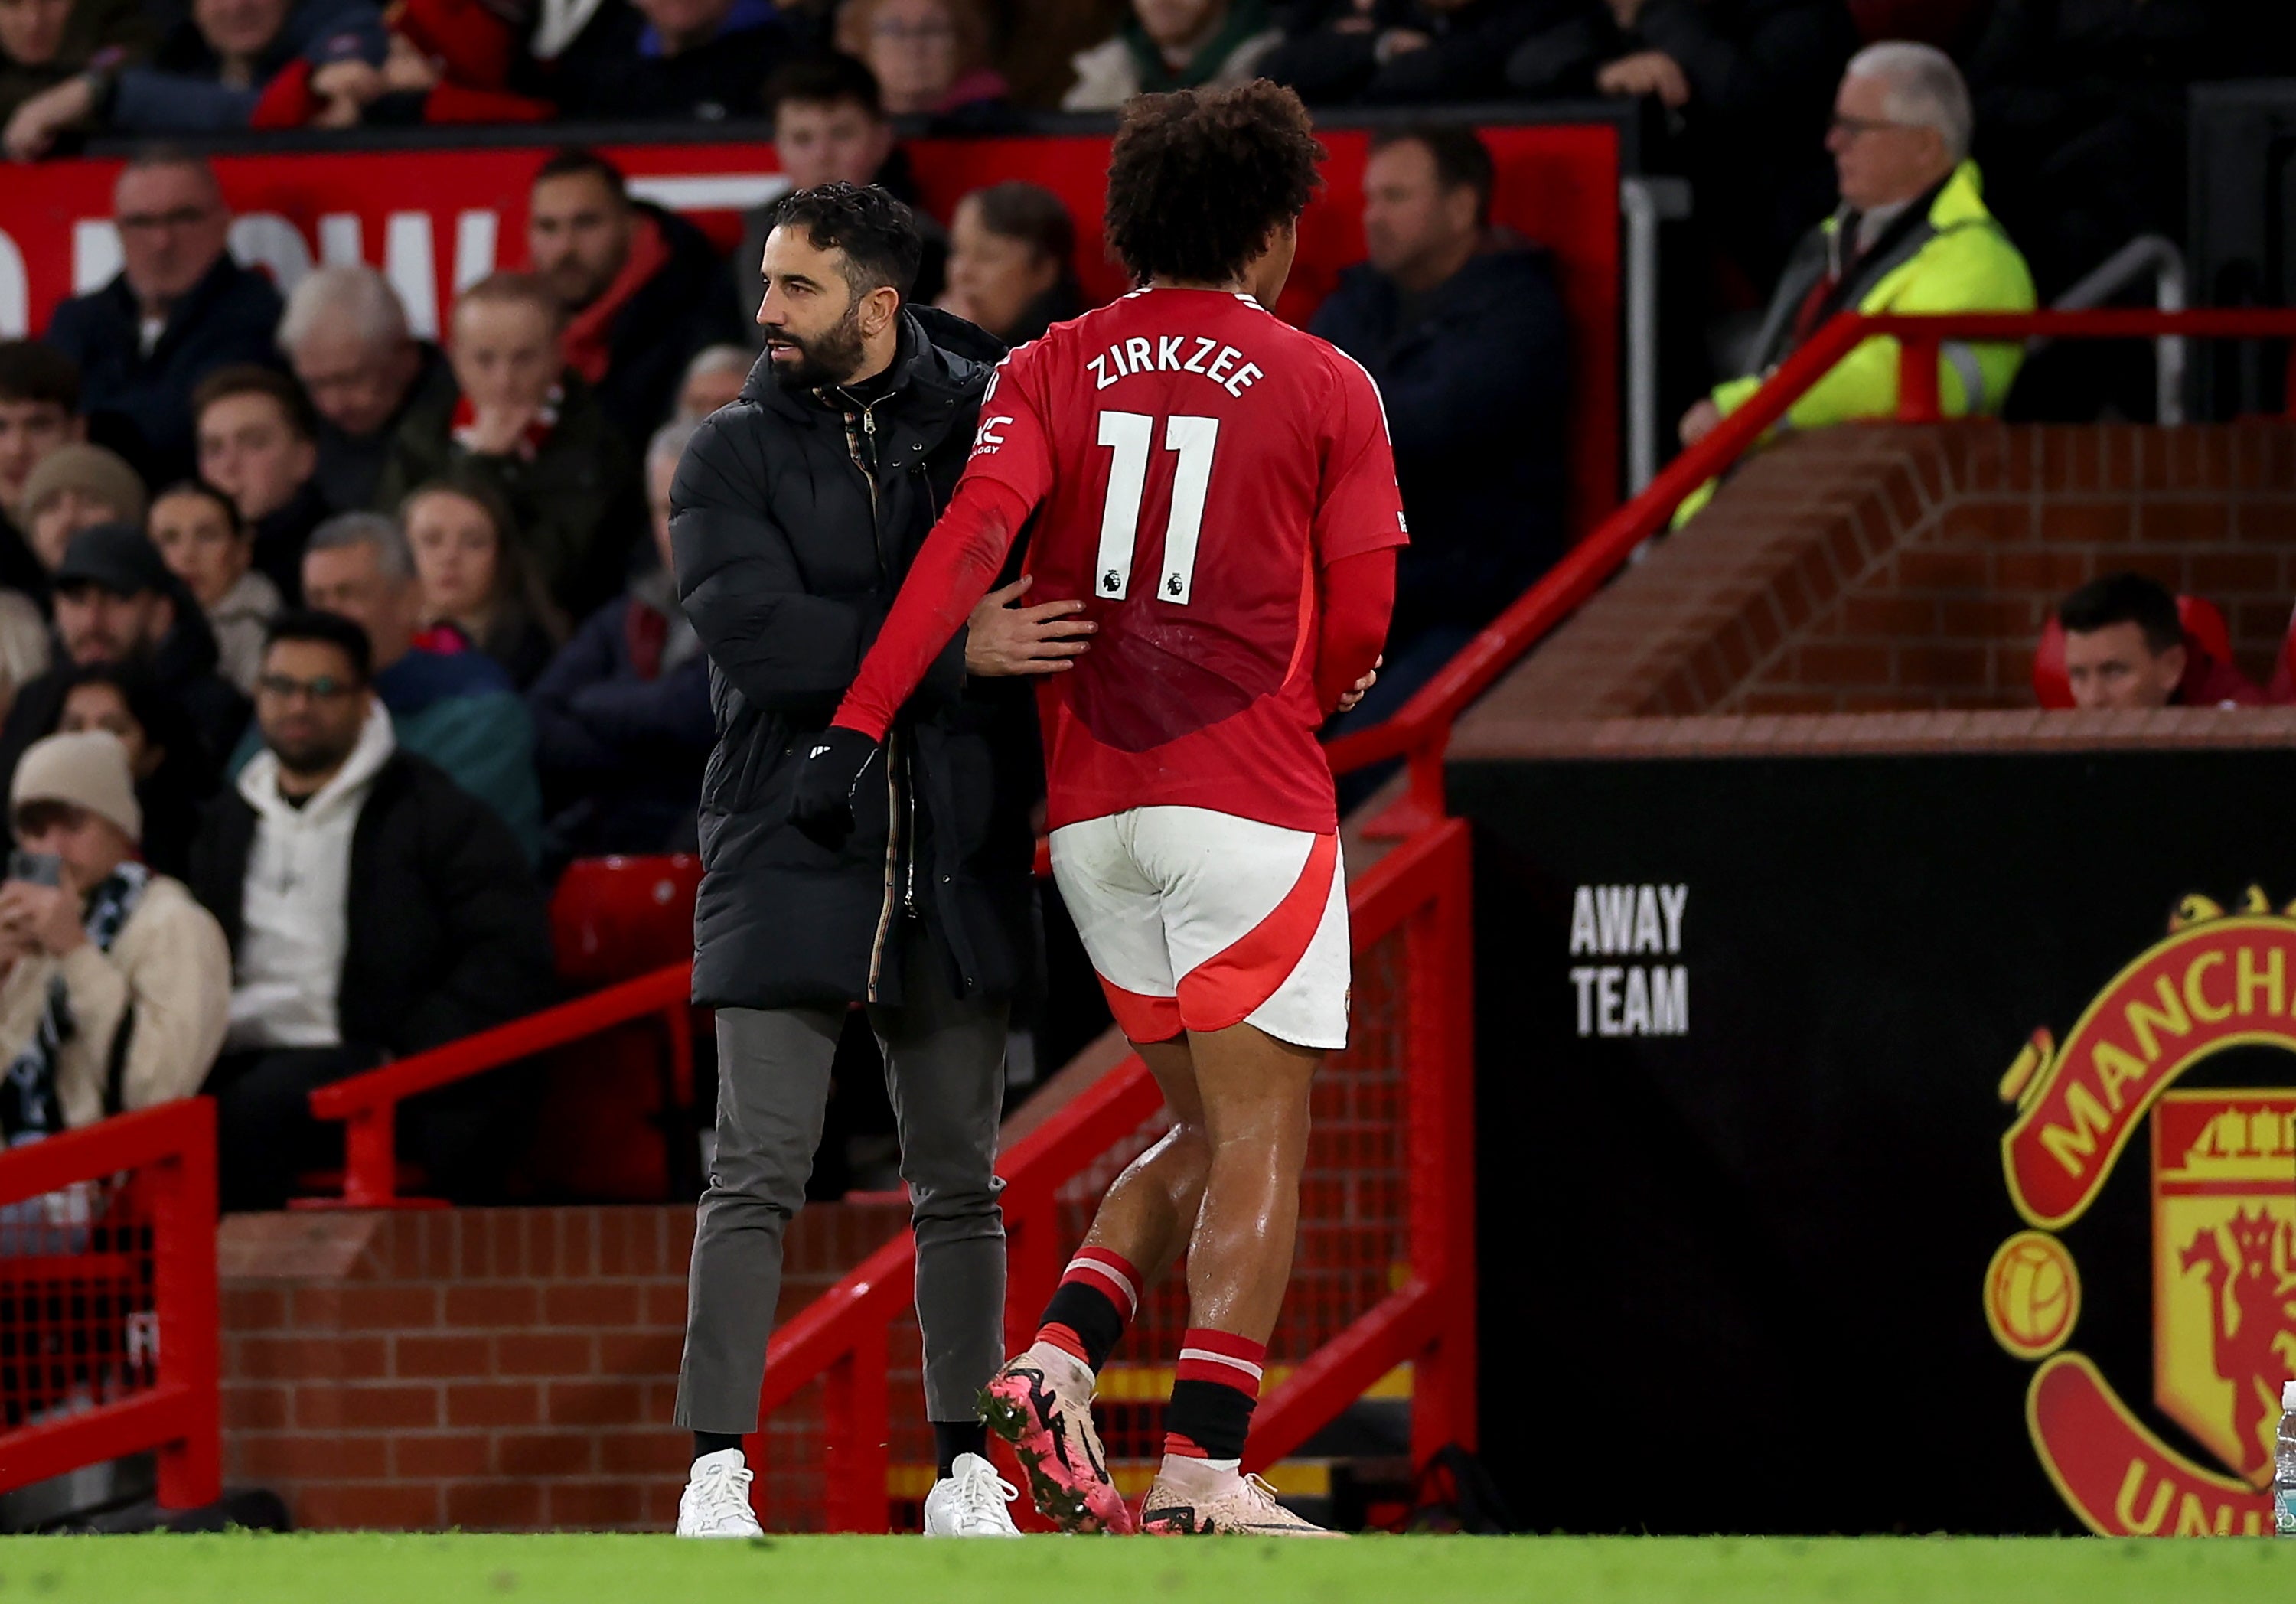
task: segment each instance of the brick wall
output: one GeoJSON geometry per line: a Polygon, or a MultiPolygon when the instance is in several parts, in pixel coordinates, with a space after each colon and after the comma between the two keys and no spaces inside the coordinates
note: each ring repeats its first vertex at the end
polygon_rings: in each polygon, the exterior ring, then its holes
{"type": "Polygon", "coordinates": [[[2133,569],[2224,607],[2241,667],[2259,682],[2267,675],[2296,599],[2296,426],[2275,420],[2187,428],[2010,426],[1994,422],[1837,428],[1792,438],[1750,461],[1693,522],[1665,540],[1548,640],[1484,704],[1505,717],[1587,718],[1696,713],[1760,714],[2030,707],[2031,645],[2054,602],[2081,582],[2112,569],[2133,569]]]}
{"type": "MultiPolygon", "coordinates": [[[[687,1206],[265,1215],[227,1218],[218,1235],[223,1295],[226,1479],[279,1491],[299,1526],[321,1527],[666,1529],[673,1519],[691,1439],[671,1426],[694,1210],[687,1206]]],[[[906,1223],[904,1205],[853,1201],[808,1207],[790,1230],[780,1317],[785,1320],[906,1223]]]]}

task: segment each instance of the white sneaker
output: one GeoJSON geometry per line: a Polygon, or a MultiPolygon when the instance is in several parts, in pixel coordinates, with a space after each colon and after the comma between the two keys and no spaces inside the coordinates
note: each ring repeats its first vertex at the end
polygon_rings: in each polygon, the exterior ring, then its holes
{"type": "Polygon", "coordinates": [[[764,1535],[749,1502],[749,1491],[753,1478],[740,1448],[728,1448],[704,1455],[693,1461],[679,1505],[676,1534],[681,1537],[709,1538],[746,1538],[764,1535]]]}
{"type": "Polygon", "coordinates": [[[1017,1489],[1002,1479],[990,1461],[979,1455],[966,1453],[955,1458],[950,1477],[936,1481],[924,1502],[924,1536],[1016,1537],[1022,1535],[1012,1519],[1006,1505],[1019,1494],[1017,1489]]]}

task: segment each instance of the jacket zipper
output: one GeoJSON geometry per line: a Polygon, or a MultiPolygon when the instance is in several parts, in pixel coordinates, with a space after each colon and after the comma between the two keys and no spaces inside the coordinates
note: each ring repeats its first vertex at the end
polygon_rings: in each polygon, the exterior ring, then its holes
{"type": "MultiPolygon", "coordinates": [[[[903,861],[906,817],[914,806],[907,780],[907,755],[896,732],[889,731],[884,750],[889,795],[889,822],[881,912],[872,946],[866,991],[868,1002],[878,1002],[879,984],[897,900],[914,917],[914,865],[903,861]]],[[[873,542],[882,584],[890,577],[890,566],[883,545],[883,533],[880,520],[879,489],[872,465],[875,458],[873,403],[859,406],[859,432],[855,430],[853,413],[846,413],[844,426],[850,461],[863,476],[870,499],[873,542]],[[863,448],[863,437],[870,442],[865,462],[863,448]]]]}

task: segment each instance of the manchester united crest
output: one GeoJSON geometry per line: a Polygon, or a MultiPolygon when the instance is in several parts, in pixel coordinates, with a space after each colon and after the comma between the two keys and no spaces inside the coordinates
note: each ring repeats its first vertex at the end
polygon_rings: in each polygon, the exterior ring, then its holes
{"type": "MultiPolygon", "coordinates": [[[[2176,1086],[2193,1066],[2230,1047],[2263,1045],[2296,1054],[2296,906],[2277,912],[2253,888],[2237,913],[2197,896],[2180,904],[2166,937],[2131,962],[2091,1002],[2061,1043],[2039,1030],[2005,1076],[2000,1093],[2016,1114],[2001,1143],[2009,1198],[2030,1227],[2005,1240],[1985,1272],[1984,1312],[1997,1340],[2012,1355],[2036,1364],[2028,1392],[2028,1426],[2043,1466],[2078,1517],[2100,1534],[2259,1534],[2271,1530],[2269,1485],[2281,1383],[2296,1375],[2296,1084],[2194,1090],[2176,1086]],[[2062,1237],[2132,1150],[2150,1157],[2154,1407],[2211,1456],[2206,1464],[2167,1443],[2132,1411],[2100,1369],[2075,1347],[2082,1293],[2079,1268],[2062,1237]]],[[[2274,1078],[2296,1084],[2296,1059],[2274,1078]]]]}

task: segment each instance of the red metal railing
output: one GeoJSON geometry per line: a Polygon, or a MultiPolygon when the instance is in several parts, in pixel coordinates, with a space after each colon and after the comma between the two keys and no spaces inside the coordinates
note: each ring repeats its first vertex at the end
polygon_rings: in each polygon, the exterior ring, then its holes
{"type": "Polygon", "coordinates": [[[156,1450],[159,1503],[177,1510],[212,1503],[221,1496],[214,1105],[202,1098],[155,1106],[0,1154],[0,1493],[127,1454],[156,1450]]]}
{"type": "MultiPolygon", "coordinates": [[[[1405,758],[1410,785],[1406,796],[1367,828],[1377,839],[1398,839],[1444,817],[1443,759],[1452,722],[1513,664],[1605,585],[1643,542],[1664,529],[1683,501],[1700,486],[1728,470],[1853,348],[1870,337],[1895,338],[1901,345],[1898,422],[1938,421],[1939,353],[1946,341],[2021,341],[2028,339],[2296,338],[2296,309],[2249,308],[2172,312],[2134,310],[1901,315],[1839,314],[1785,360],[1744,404],[1668,465],[1642,493],[1613,513],[1479,634],[1386,722],[1332,741],[1327,751],[1335,773],[1405,758]]],[[[2288,404],[2296,413],[2296,360],[2292,360],[2288,404]]]]}
{"type": "MultiPolygon", "coordinates": [[[[1288,1308],[1270,1357],[1296,1350],[1300,1363],[1257,1413],[1247,1457],[1254,1469],[1286,1456],[1399,1365],[1410,1364],[1414,1462],[1449,1442],[1472,1446],[1476,1436],[1471,1040],[1472,965],[1466,825],[1452,821],[1398,847],[1351,887],[1350,921],[1358,961],[1357,1022],[1383,1044],[1327,1067],[1318,1088],[1341,1092],[1353,1076],[1376,1077],[1399,1104],[1400,1154],[1385,1158],[1361,1150],[1330,1155],[1333,1176],[1392,1163],[1404,1199],[1394,1246],[1353,1265],[1356,1297],[1307,1297],[1308,1310],[1288,1308]],[[1363,954],[1399,945],[1399,974],[1376,994],[1364,985],[1363,954]]],[[[898,1371],[889,1330],[909,1317],[914,1256],[911,1237],[890,1240],[773,1338],[761,1402],[768,1424],[750,1444],[750,1462],[768,1468],[763,1512],[771,1523],[849,1531],[885,1530],[894,1432],[889,1393],[898,1371]],[[791,1457],[773,1441],[770,1418],[817,1381],[821,1453],[800,1476],[775,1475],[791,1457]]],[[[1081,1234],[1092,1199],[1070,1195],[1080,1172],[1112,1170],[1155,1133],[1161,1099],[1142,1061],[1132,1056],[1002,1156],[1008,1253],[1007,1332],[1029,1330],[1081,1234]]],[[[1317,1251],[1318,1232],[1335,1235],[1383,1213],[1387,1200],[1361,1190],[1303,1196],[1301,1276],[1310,1280],[1341,1255],[1317,1251]]],[[[1317,1108],[1318,1139],[1349,1127],[1317,1108]]]]}
{"type": "Polygon", "coordinates": [[[395,1142],[398,1104],[414,1096],[651,1015],[660,1017],[667,1033],[673,1091],[679,1108],[692,1106],[693,1060],[690,963],[678,963],[318,1089],[309,1098],[315,1117],[346,1121],[344,1187],[340,1199],[297,1199],[297,1207],[444,1207],[435,1199],[402,1197],[398,1191],[395,1142]]]}

